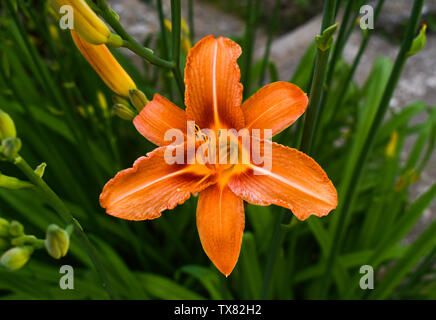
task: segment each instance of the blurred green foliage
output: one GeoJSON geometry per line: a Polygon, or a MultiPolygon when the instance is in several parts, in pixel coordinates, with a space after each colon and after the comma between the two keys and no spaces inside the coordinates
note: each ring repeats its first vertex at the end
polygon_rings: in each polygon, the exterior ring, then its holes
{"type": "MultiPolygon", "coordinates": [[[[278,299],[315,298],[323,275],[327,254],[332,246],[334,225],[338,223],[335,212],[324,218],[311,217],[305,222],[293,220],[287,225],[280,224],[282,208],[246,205],[246,229],[238,265],[229,278],[223,277],[212,265],[202,249],[197,233],[195,220],[196,196],[156,220],[141,222],[128,222],[108,216],[99,206],[98,197],[105,182],[121,169],[130,167],[135,159],[155,148],[136,132],[131,123],[114,117],[110,110],[112,95],[75,48],[68,33],[59,30],[44,1],[19,1],[19,25],[0,3],[0,107],[12,117],[23,144],[21,154],[34,167],[43,162],[47,163],[44,179],[60,197],[81,225],[95,247],[116,297],[127,299],[256,299],[262,297],[278,299]],[[273,241],[278,229],[283,230],[271,278],[265,287],[264,279],[273,241]]],[[[436,285],[433,266],[436,250],[436,224],[431,224],[413,243],[407,244],[402,241],[436,197],[436,185],[432,186],[417,199],[410,199],[409,187],[417,181],[433,153],[436,140],[436,108],[418,101],[395,111],[391,110],[377,133],[373,147],[363,170],[344,230],[344,240],[333,271],[333,286],[328,292],[328,298],[427,298],[436,298],[436,285]],[[375,290],[367,291],[359,289],[360,266],[373,265],[376,272],[375,290]],[[411,150],[404,150],[404,142],[411,137],[417,138],[411,150]],[[426,115],[423,122],[416,124],[411,120],[422,114],[426,115]]],[[[381,56],[369,67],[371,71],[363,86],[346,82],[350,66],[340,58],[335,65],[325,106],[327,122],[322,122],[322,128],[315,140],[314,157],[326,170],[341,194],[344,181],[356,165],[356,154],[366,140],[390,76],[393,62],[381,56]],[[348,89],[336,104],[344,86],[348,89]]],[[[88,256],[73,232],[68,256],[57,261],[36,251],[25,267],[14,273],[0,268],[0,298],[5,299],[104,299],[109,298],[88,256]],[[73,265],[75,270],[75,290],[60,290],[60,265],[73,265]]],[[[24,224],[29,234],[43,234],[50,224],[66,225],[34,189],[14,190],[0,189],[0,216],[9,220],[18,219],[24,224]]],[[[146,64],[135,65],[118,50],[115,55],[149,99],[156,90],[177,102],[176,86],[169,72],[146,64]]],[[[305,53],[291,81],[309,93],[317,45],[312,44],[305,53]]],[[[258,88],[263,69],[272,82],[279,77],[280,70],[268,59],[246,64],[252,72],[246,80],[254,92],[258,88]]],[[[276,138],[285,145],[298,147],[304,117],[276,138]]],[[[12,164],[1,162],[0,172],[22,179],[26,179],[12,164]]],[[[145,41],[156,40],[156,53],[164,56],[161,34],[152,34],[145,41]]],[[[294,5],[307,6],[308,1],[297,1],[294,5]]]]}

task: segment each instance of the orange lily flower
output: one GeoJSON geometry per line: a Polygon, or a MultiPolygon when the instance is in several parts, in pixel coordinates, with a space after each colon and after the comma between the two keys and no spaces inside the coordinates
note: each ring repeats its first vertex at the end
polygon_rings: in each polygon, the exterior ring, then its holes
{"type": "Polygon", "coordinates": [[[239,257],[245,221],[243,201],[259,205],[275,204],[290,209],[299,220],[307,219],[310,215],[325,216],[337,206],[337,191],[323,170],[313,159],[298,151],[267,140],[260,140],[261,145],[270,145],[272,152],[272,170],[266,170],[253,162],[232,164],[204,164],[197,162],[190,164],[169,164],[164,161],[165,151],[172,147],[164,138],[166,130],[176,128],[187,134],[187,121],[194,121],[200,129],[209,128],[217,131],[221,129],[272,129],[273,136],[285,129],[297,120],[304,112],[308,103],[307,95],[295,85],[285,82],[275,82],[264,87],[242,104],[243,87],[240,83],[240,72],[237,62],[242,50],[239,45],[227,38],[208,36],[199,41],[189,52],[185,72],[186,91],[185,96],[186,112],[157,93],[134,120],[134,125],[141,134],[159,147],[135,162],[132,168],[120,172],[106,184],[100,196],[100,203],[109,215],[130,220],[144,220],[157,218],[164,211],[184,202],[194,193],[200,192],[197,209],[197,227],[204,251],[217,268],[227,276],[233,271],[239,257]]]}

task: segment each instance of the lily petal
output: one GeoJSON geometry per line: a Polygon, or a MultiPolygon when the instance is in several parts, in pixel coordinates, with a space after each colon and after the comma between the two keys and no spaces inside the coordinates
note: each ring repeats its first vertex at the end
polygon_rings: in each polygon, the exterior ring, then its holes
{"type": "Polygon", "coordinates": [[[260,205],[268,205],[273,204],[285,207],[291,210],[298,219],[303,220],[307,219],[311,215],[315,215],[320,217],[326,215],[337,206],[337,192],[331,181],[321,167],[311,158],[300,151],[267,141],[263,141],[260,146],[262,151],[265,143],[272,143],[272,166],[271,171],[258,165],[250,164],[246,169],[231,177],[228,183],[229,188],[237,195],[246,201],[253,204],[260,205]]]}
{"type": "Polygon", "coordinates": [[[196,165],[167,164],[165,160],[165,152],[172,146],[158,148],[151,152],[145,157],[141,157],[134,163],[133,168],[127,169],[120,172],[106,184],[100,196],[100,205],[105,208],[107,213],[113,216],[129,220],[141,220],[154,219],[160,216],[162,211],[173,208],[177,205],[183,203],[190,197],[191,193],[200,192],[214,182],[214,177],[206,166],[196,165]]]}
{"type": "Polygon", "coordinates": [[[235,266],[239,257],[245,221],[243,201],[239,198],[225,185],[215,184],[200,193],[197,210],[197,226],[201,242],[204,250],[209,258],[220,271],[227,276],[231,273],[235,266]]]}
{"type": "Polygon", "coordinates": [[[187,124],[186,116],[186,112],[167,99],[158,94],[155,94],[153,100],[146,105],[137,117],[136,116],[133,122],[137,130],[148,140],[159,146],[164,146],[170,144],[172,141],[165,141],[164,138],[166,132],[171,129],[178,129],[185,133],[187,124]]]}
{"type": "Polygon", "coordinates": [[[247,129],[272,129],[272,134],[276,135],[294,123],[306,110],[308,103],[308,96],[297,86],[287,82],[280,81],[272,83],[263,87],[243,103],[242,108],[245,118],[247,129]]]}
{"type": "Polygon", "coordinates": [[[185,83],[186,87],[185,100],[187,116],[188,120],[194,120],[200,128],[229,128],[240,129],[244,127],[244,117],[241,109],[243,85],[240,82],[240,71],[237,61],[242,52],[240,46],[231,40],[227,38],[208,36],[199,41],[190,51],[187,58],[185,73],[185,83]]]}

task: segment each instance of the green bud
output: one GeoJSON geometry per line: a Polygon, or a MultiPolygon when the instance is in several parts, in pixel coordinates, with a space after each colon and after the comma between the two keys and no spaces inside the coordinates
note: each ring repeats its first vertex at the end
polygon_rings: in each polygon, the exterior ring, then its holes
{"type": "Polygon", "coordinates": [[[136,115],[134,111],[128,107],[124,105],[120,104],[115,104],[113,107],[113,111],[115,115],[124,120],[126,120],[130,121],[134,119],[136,115]]]}
{"type": "Polygon", "coordinates": [[[24,227],[20,222],[16,221],[12,221],[10,224],[9,231],[10,236],[15,237],[19,237],[23,235],[24,235],[24,227]]]}
{"type": "Polygon", "coordinates": [[[114,48],[118,48],[124,45],[124,41],[119,35],[112,33],[111,33],[106,43],[107,45],[112,47],[114,48]]]}
{"type": "Polygon", "coordinates": [[[60,259],[66,255],[69,249],[70,239],[68,232],[56,225],[52,223],[47,229],[45,244],[46,249],[50,256],[56,259],[60,259]]]}
{"type": "Polygon", "coordinates": [[[17,190],[22,189],[31,188],[35,185],[26,181],[23,181],[14,177],[7,176],[0,173],[0,187],[13,190],[17,190]]]}
{"type": "Polygon", "coordinates": [[[0,139],[1,141],[8,138],[15,138],[16,136],[16,130],[14,122],[10,116],[2,110],[0,108],[0,139]]]}
{"type": "Polygon", "coordinates": [[[45,170],[45,169],[47,165],[46,163],[42,163],[33,171],[41,178],[43,177],[45,170]]]}
{"type": "Polygon", "coordinates": [[[10,223],[6,220],[2,218],[0,218],[0,238],[5,238],[9,236],[9,231],[10,223]]]}
{"type": "Polygon", "coordinates": [[[125,98],[115,94],[112,97],[113,103],[116,104],[121,104],[128,107],[130,105],[129,100],[128,100],[125,98]]]}
{"type": "Polygon", "coordinates": [[[427,25],[425,24],[423,24],[417,37],[413,40],[411,48],[407,54],[408,58],[409,57],[418,53],[426,46],[427,40],[426,33],[427,25]]]}
{"type": "Polygon", "coordinates": [[[4,156],[8,159],[13,159],[21,149],[22,145],[21,139],[17,138],[8,138],[4,140],[3,139],[1,146],[2,152],[4,156]]]}
{"type": "Polygon", "coordinates": [[[130,99],[130,101],[134,107],[135,107],[138,112],[141,112],[145,106],[149,103],[149,101],[143,92],[139,90],[135,89],[129,91],[130,99]]]}
{"type": "Polygon", "coordinates": [[[0,259],[0,264],[9,269],[13,271],[17,270],[23,267],[29,260],[34,250],[32,246],[24,246],[22,247],[17,247],[10,249],[4,253],[0,259]]]}
{"type": "Polygon", "coordinates": [[[0,252],[7,249],[7,247],[8,249],[10,245],[9,241],[5,240],[7,239],[0,238],[0,252]]]}
{"type": "Polygon", "coordinates": [[[330,49],[333,43],[333,36],[336,31],[338,27],[338,23],[325,29],[321,35],[316,36],[316,41],[318,48],[322,51],[326,51],[330,49]]]}

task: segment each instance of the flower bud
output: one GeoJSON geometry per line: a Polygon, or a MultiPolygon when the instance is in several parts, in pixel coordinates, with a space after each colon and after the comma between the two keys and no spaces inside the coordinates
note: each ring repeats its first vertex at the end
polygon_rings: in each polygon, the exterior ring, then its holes
{"type": "Polygon", "coordinates": [[[134,119],[136,115],[135,112],[128,107],[122,104],[115,104],[112,109],[115,115],[124,120],[130,121],[134,119]]]}
{"type": "Polygon", "coordinates": [[[34,186],[31,182],[23,181],[14,177],[7,176],[0,173],[0,187],[3,188],[14,190],[24,189],[28,188],[32,188],[34,186]]]}
{"type": "Polygon", "coordinates": [[[34,250],[32,246],[23,246],[21,247],[17,247],[10,249],[3,254],[0,259],[0,264],[9,269],[13,271],[17,270],[23,267],[29,260],[34,250]]]}
{"type": "Polygon", "coordinates": [[[0,141],[1,141],[8,138],[15,138],[16,136],[16,130],[14,122],[10,116],[6,113],[0,109],[0,141]]]}
{"type": "Polygon", "coordinates": [[[423,24],[418,35],[413,41],[410,49],[407,54],[408,58],[409,57],[418,53],[426,46],[427,40],[426,33],[427,25],[425,24],[423,24]]]}
{"type": "Polygon", "coordinates": [[[13,221],[10,223],[9,232],[10,236],[15,237],[19,237],[24,235],[24,229],[23,225],[19,222],[17,221],[13,221]]]}
{"type": "Polygon", "coordinates": [[[9,229],[10,223],[6,220],[2,218],[0,218],[0,238],[5,238],[9,236],[9,229]]]}
{"type": "Polygon", "coordinates": [[[321,51],[326,51],[330,49],[333,44],[333,36],[336,31],[338,28],[338,24],[334,24],[323,31],[321,35],[316,36],[316,43],[318,47],[321,51]]]}
{"type": "Polygon", "coordinates": [[[130,96],[130,100],[132,104],[136,109],[139,112],[141,112],[144,107],[150,102],[147,98],[143,92],[137,89],[135,89],[129,91],[130,96]]]}
{"type": "Polygon", "coordinates": [[[69,249],[70,240],[68,232],[56,225],[52,223],[47,229],[45,244],[46,249],[50,256],[56,259],[60,259],[66,255],[69,249]]]}
{"type": "Polygon", "coordinates": [[[99,91],[97,93],[97,98],[98,104],[101,110],[103,110],[105,112],[108,108],[108,104],[105,96],[103,92],[99,91]]]}
{"type": "Polygon", "coordinates": [[[391,135],[390,139],[386,147],[385,151],[385,155],[389,158],[394,158],[396,155],[396,151],[398,143],[398,140],[399,136],[397,131],[394,131],[391,135]]]}
{"type": "Polygon", "coordinates": [[[21,139],[17,138],[8,138],[4,140],[3,139],[1,146],[2,154],[8,159],[13,159],[21,149],[22,145],[21,139]]]}
{"type": "Polygon", "coordinates": [[[45,172],[45,170],[47,165],[46,163],[42,163],[33,171],[41,178],[42,178],[45,172]]]}
{"type": "Polygon", "coordinates": [[[136,89],[136,85],[130,77],[113,56],[109,50],[105,45],[94,45],[87,42],[83,39],[75,32],[71,29],[71,35],[76,46],[83,56],[99,75],[100,77],[111,90],[117,94],[124,97],[129,97],[129,90],[136,89]]]}
{"type": "Polygon", "coordinates": [[[53,9],[58,16],[60,14],[60,10],[64,5],[68,5],[73,8],[74,26],[74,30],[86,41],[92,44],[98,45],[99,44],[108,44],[115,47],[119,47],[122,46],[123,42],[122,38],[115,34],[112,34],[107,26],[88,5],[85,0],[50,0],[53,9]]]}

